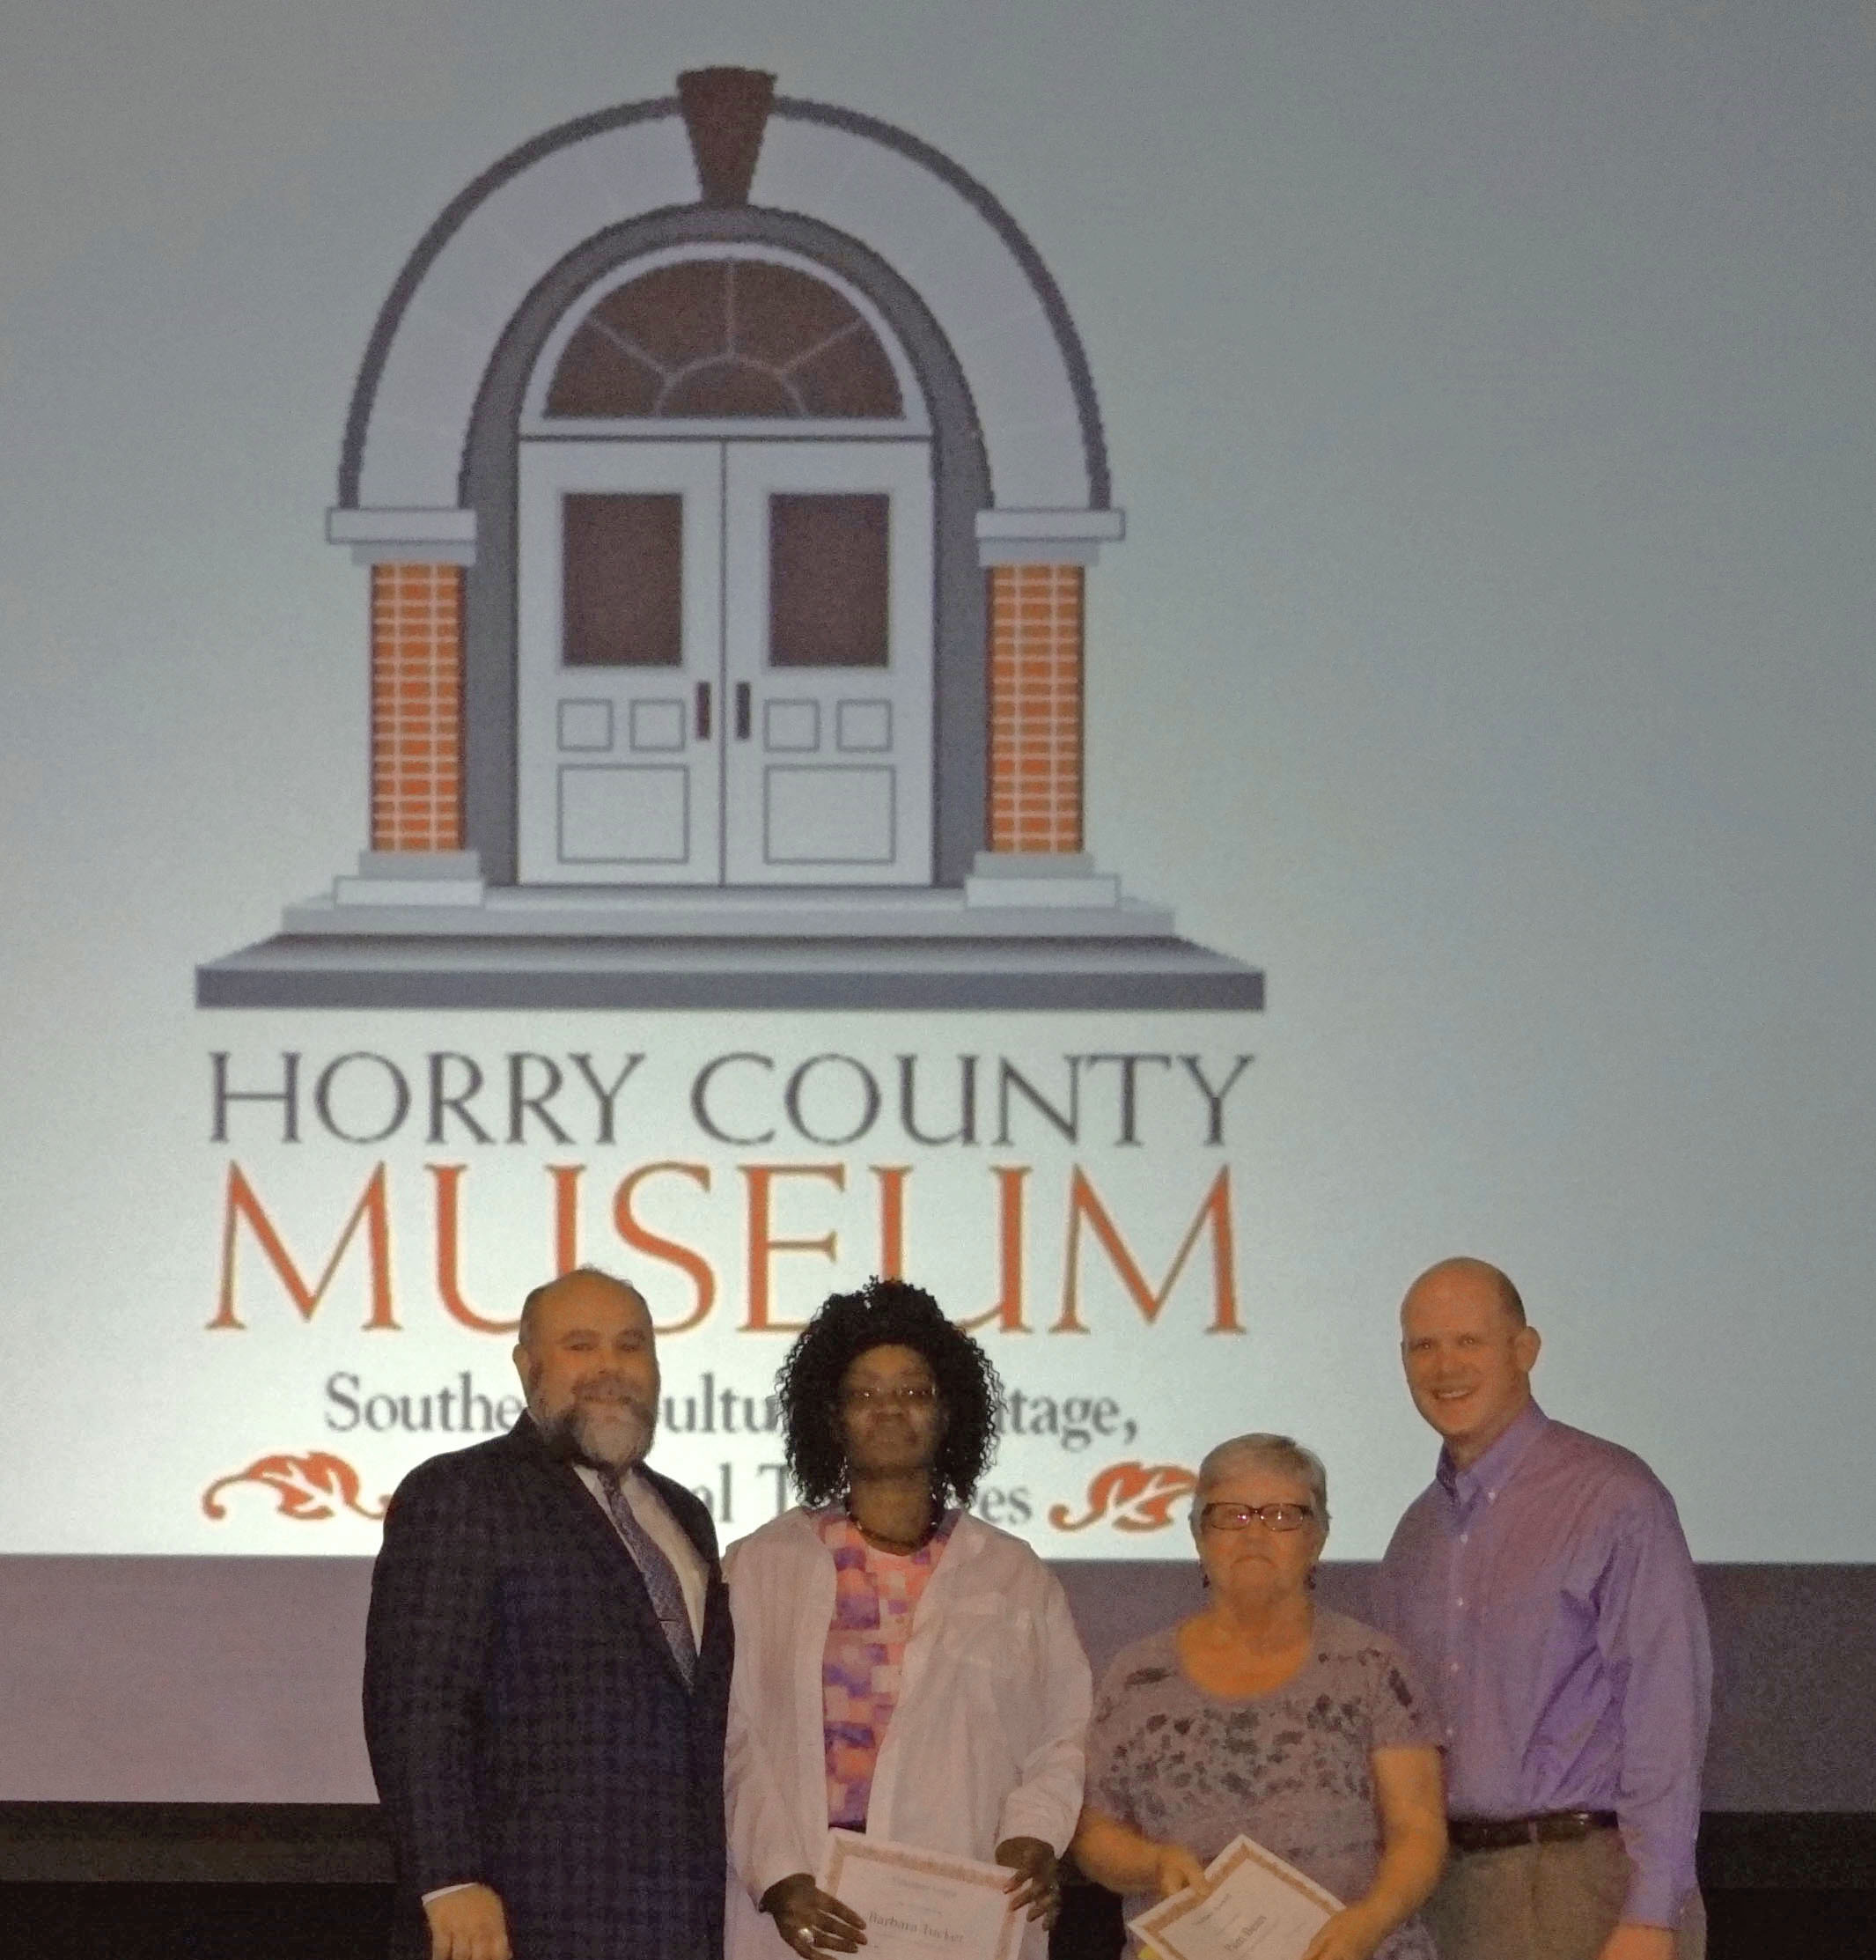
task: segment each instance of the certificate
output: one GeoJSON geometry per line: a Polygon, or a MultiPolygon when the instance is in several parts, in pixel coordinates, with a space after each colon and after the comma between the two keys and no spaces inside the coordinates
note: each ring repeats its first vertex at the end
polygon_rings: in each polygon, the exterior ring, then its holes
{"type": "Polygon", "coordinates": [[[1247,1838],[1240,1835],[1206,1868],[1204,1883],[1179,1892],[1129,1923],[1139,1941],[1170,1960],[1298,1960],[1325,1921],[1342,1908],[1342,1902],[1308,1877],[1247,1838]]]}
{"type": "Polygon", "coordinates": [[[864,1960],[1014,1960],[1021,1938],[1023,1918],[1010,1908],[1011,1868],[896,1844],[837,1829],[830,1832],[830,1847],[818,1884],[858,1914],[867,1923],[864,1960]]]}

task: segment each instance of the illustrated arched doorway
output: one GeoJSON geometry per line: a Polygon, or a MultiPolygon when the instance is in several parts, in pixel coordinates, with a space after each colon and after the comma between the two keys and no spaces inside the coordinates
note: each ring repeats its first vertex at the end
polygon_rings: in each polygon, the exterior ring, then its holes
{"type": "Polygon", "coordinates": [[[519,876],[528,884],[928,885],[932,881],[933,507],[931,421],[913,365],[866,296],[815,262],[763,244],[683,245],[631,259],[582,293],[546,337],[525,388],[519,421],[515,768],[519,876]]]}
{"type": "Polygon", "coordinates": [[[776,93],[772,75],[726,67],[683,74],[673,95],[620,105],[543,132],[491,165],[440,211],[395,279],[370,335],[347,414],[327,537],[371,570],[369,846],[325,895],[287,907],[280,936],[199,969],[202,1004],[729,1008],[1257,1006],[1262,976],[1174,935],[1172,915],[1096,867],[1084,840],[1085,573],[1122,534],[1088,363],[1061,292],[1029,239],[985,186],[920,138],[856,110],[776,93]]]}

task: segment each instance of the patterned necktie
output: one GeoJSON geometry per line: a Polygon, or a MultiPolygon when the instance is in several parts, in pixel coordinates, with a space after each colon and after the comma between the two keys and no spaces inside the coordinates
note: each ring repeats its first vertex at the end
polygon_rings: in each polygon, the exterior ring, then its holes
{"type": "Polygon", "coordinates": [[[622,1483],[626,1472],[606,1467],[597,1471],[611,1519],[640,1572],[669,1647],[688,1687],[693,1682],[697,1657],[695,1638],[681,1586],[673,1564],[636,1517],[622,1483]]]}

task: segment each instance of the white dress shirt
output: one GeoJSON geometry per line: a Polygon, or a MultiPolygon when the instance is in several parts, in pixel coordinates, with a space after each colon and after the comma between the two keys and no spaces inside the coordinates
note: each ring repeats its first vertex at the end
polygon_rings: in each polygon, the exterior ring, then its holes
{"type": "MultiPolygon", "coordinates": [[[[709,1569],[688,1534],[672,1514],[651,1483],[636,1466],[624,1476],[621,1487],[638,1522],[666,1555],[676,1573],[691,1625],[694,1642],[701,1650],[709,1569]]],[[[598,1470],[584,1464],[577,1464],[578,1476],[611,1523],[611,1516],[598,1470]]]]}

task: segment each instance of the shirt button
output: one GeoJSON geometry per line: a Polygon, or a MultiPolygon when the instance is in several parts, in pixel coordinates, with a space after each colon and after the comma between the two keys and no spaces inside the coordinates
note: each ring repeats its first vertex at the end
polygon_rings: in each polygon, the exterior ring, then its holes
{"type": "Polygon", "coordinates": [[[1455,1661],[1449,1663],[1449,1673],[1454,1673],[1460,1672],[1460,1663],[1455,1661]]]}
{"type": "Polygon", "coordinates": [[[1458,1542],[1462,1545],[1468,1544],[1469,1537],[1469,1533],[1460,1533],[1458,1542]]]}
{"type": "Polygon", "coordinates": [[[1463,1609],[1466,1604],[1466,1601],[1462,1598],[1455,1599],[1455,1605],[1456,1609],[1463,1609]]]}

